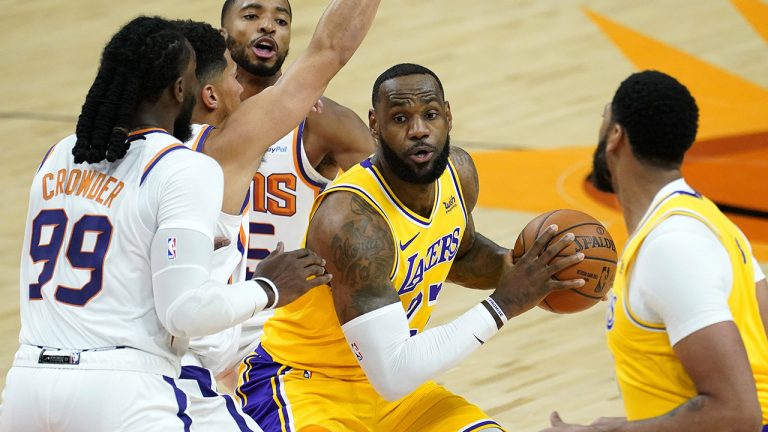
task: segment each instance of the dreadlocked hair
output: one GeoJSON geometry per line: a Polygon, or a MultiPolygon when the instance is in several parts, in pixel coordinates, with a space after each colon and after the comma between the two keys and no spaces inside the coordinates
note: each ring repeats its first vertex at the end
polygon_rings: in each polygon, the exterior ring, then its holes
{"type": "Polygon", "coordinates": [[[161,18],[141,16],[129,22],[114,35],[103,51],[97,75],[87,95],[77,122],[76,133],[77,140],[72,152],[76,163],[97,163],[105,160],[113,162],[125,156],[130,144],[127,140],[131,121],[140,103],[157,101],[164,90],[182,74],[192,54],[184,37],[171,22],[161,18]]]}

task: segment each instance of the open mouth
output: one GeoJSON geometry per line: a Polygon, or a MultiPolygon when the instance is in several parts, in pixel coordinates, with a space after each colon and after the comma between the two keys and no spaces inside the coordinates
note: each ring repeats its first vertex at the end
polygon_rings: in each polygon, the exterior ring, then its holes
{"type": "Polygon", "coordinates": [[[252,46],[252,50],[258,59],[269,59],[273,58],[276,54],[277,49],[277,45],[274,40],[269,37],[265,36],[257,40],[255,44],[252,46]]]}
{"type": "Polygon", "coordinates": [[[429,149],[424,148],[418,150],[414,152],[409,155],[410,159],[416,163],[425,163],[431,160],[434,154],[434,152],[429,149]]]}

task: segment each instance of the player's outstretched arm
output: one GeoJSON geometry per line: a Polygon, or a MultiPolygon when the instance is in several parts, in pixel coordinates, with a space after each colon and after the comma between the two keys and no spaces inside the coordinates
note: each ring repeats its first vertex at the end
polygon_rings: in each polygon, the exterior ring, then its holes
{"type": "Polygon", "coordinates": [[[262,156],[268,147],[284,136],[301,122],[321,96],[331,79],[349,60],[367,34],[381,0],[333,0],[321,18],[308,47],[284,73],[276,84],[247,99],[231,115],[218,135],[217,141],[227,144],[208,151],[222,166],[231,182],[227,186],[227,194],[242,199],[253,175],[257,171],[262,156]]]}
{"type": "Polygon", "coordinates": [[[734,321],[725,321],[704,328],[688,336],[673,346],[675,352],[697,388],[699,394],[668,413],[658,417],[639,421],[628,421],[620,419],[600,419],[589,426],[583,426],[564,423],[555,412],[551,417],[552,427],[541,432],[583,432],[594,431],[617,432],[706,432],[712,431],[753,432],[761,431],[761,409],[757,400],[754,380],[743,343],[734,321]]]}

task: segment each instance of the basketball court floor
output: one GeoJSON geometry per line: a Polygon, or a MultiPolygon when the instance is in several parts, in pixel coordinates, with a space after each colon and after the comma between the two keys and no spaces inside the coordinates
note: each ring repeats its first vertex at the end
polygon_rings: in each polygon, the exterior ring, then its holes
{"type": "MultiPolygon", "coordinates": [[[[763,265],[768,261],[768,96],[768,4],[763,0],[515,0],[484,0],[473,2],[454,0],[384,0],[374,26],[360,50],[329,87],[327,95],[367,118],[372,83],[383,70],[398,62],[417,62],[434,70],[441,78],[455,118],[451,141],[472,151],[480,173],[481,195],[475,215],[477,230],[509,248],[526,222],[538,214],[555,208],[575,208],[592,214],[607,226],[621,247],[627,235],[612,198],[597,195],[584,184],[604,107],[622,79],[638,69],[655,68],[674,75],[691,89],[702,108],[699,140],[683,168],[692,185],[732,211],[733,218],[752,240],[756,255],[763,265]]],[[[120,25],[140,14],[157,14],[171,18],[192,18],[218,25],[220,2],[197,0],[154,0],[139,2],[3,0],[0,22],[0,135],[3,139],[0,167],[0,297],[0,387],[18,344],[18,267],[30,179],[47,148],[72,131],[84,96],[94,77],[102,47],[120,25]]],[[[559,316],[536,309],[512,320],[500,335],[437,381],[479,405],[512,431],[536,431],[548,425],[548,413],[557,408],[566,421],[588,422],[599,416],[621,415],[622,409],[604,336],[605,303],[583,313],[559,316]]],[[[291,61],[304,48],[327,2],[321,0],[295,0],[291,61]]],[[[452,286],[445,290],[432,323],[449,321],[488,294],[452,286]]]]}

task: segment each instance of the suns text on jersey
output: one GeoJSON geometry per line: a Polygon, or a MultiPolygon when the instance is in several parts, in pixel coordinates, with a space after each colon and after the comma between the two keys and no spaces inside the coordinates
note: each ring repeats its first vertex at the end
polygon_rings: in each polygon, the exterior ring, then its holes
{"type": "Polygon", "coordinates": [[[73,170],[59,169],[55,174],[51,172],[45,173],[42,177],[42,196],[44,200],[49,200],[60,194],[80,196],[87,199],[93,200],[100,204],[111,208],[113,201],[125,187],[123,182],[111,176],[108,176],[101,172],[92,170],[71,169],[73,170]]]}
{"type": "Polygon", "coordinates": [[[407,258],[408,268],[403,282],[397,293],[401,295],[411,291],[424,280],[424,274],[440,263],[451,261],[456,255],[458,251],[460,240],[461,229],[457,226],[453,231],[443,236],[433,243],[422,253],[418,252],[412,255],[407,258]]]}

